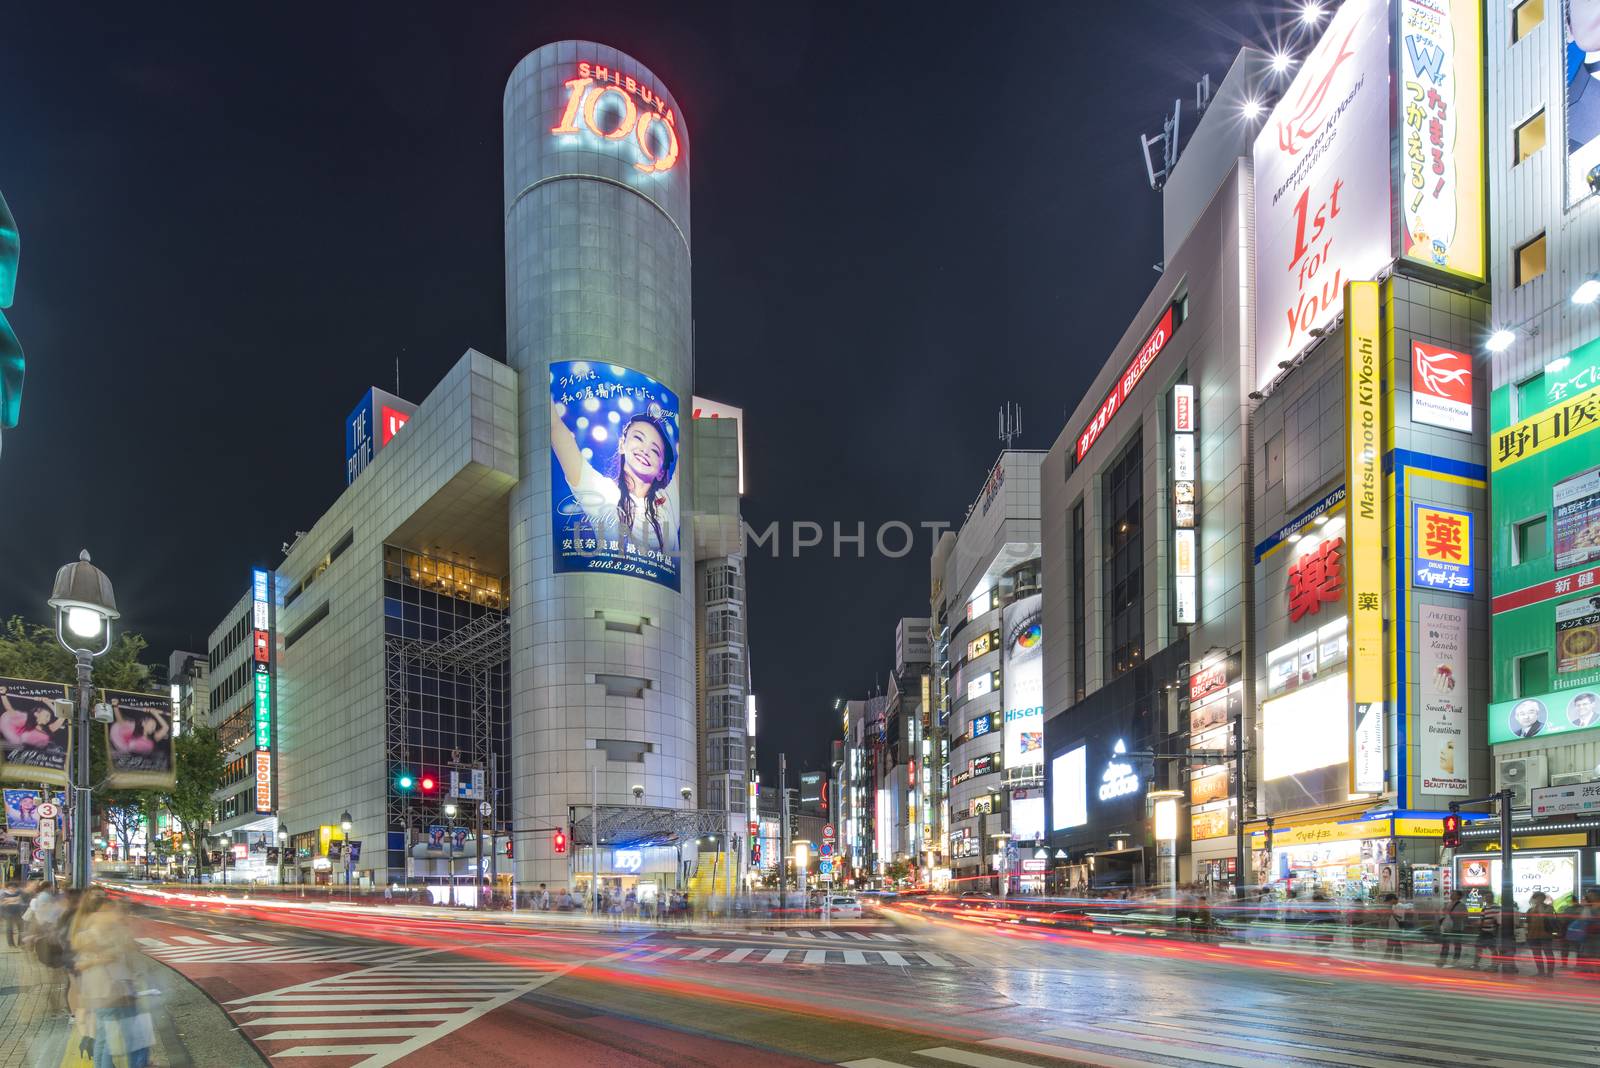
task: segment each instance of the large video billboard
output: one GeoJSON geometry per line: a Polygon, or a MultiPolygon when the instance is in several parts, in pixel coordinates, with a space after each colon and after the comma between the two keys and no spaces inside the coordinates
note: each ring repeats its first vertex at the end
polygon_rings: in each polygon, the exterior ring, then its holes
{"type": "Polygon", "coordinates": [[[1253,147],[1257,294],[1256,327],[1258,388],[1279,374],[1278,363],[1299,353],[1342,309],[1345,282],[1372,278],[1393,259],[1390,187],[1388,0],[1346,0],[1263,125],[1253,147]]]}
{"type": "Polygon", "coordinates": [[[1043,661],[1041,595],[1034,594],[1019,599],[1006,606],[1003,615],[1003,645],[1004,766],[1009,768],[1043,764],[1044,723],[1042,679],[1043,661]]]}
{"type": "Polygon", "coordinates": [[[673,391],[641,372],[616,365],[579,361],[551,363],[552,515],[556,572],[600,572],[641,577],[675,590],[680,589],[679,400],[673,391]]]}

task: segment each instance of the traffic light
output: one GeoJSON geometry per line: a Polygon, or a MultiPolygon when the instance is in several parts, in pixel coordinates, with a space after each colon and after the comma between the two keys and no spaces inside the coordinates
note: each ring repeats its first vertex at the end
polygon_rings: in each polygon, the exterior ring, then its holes
{"type": "Polygon", "coordinates": [[[431,775],[425,774],[420,778],[420,787],[423,793],[432,793],[436,788],[437,782],[431,775]]]}
{"type": "Polygon", "coordinates": [[[409,793],[416,785],[414,777],[408,772],[401,772],[397,778],[396,783],[398,790],[403,793],[409,793]]]}
{"type": "Polygon", "coordinates": [[[1461,830],[1462,822],[1459,813],[1452,811],[1443,818],[1442,843],[1443,848],[1454,849],[1461,847],[1461,830]]]}
{"type": "Polygon", "coordinates": [[[504,856],[508,859],[513,859],[513,840],[509,837],[507,837],[504,847],[504,856]]]}
{"type": "Polygon", "coordinates": [[[553,832],[551,842],[554,855],[565,855],[567,851],[567,836],[565,831],[557,829],[553,832]]]}

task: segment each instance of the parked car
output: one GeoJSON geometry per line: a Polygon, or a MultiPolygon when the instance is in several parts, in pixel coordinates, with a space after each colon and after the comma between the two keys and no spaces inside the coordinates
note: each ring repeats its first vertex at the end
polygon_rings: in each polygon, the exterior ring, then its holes
{"type": "Polygon", "coordinates": [[[842,919],[858,919],[862,917],[863,911],[860,899],[853,895],[837,894],[830,894],[825,898],[822,908],[822,916],[823,920],[842,919]]]}

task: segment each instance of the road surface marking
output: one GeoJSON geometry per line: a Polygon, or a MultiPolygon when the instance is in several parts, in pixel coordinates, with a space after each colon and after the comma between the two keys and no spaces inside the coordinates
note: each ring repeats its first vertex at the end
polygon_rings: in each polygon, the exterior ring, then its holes
{"type": "Polygon", "coordinates": [[[701,960],[715,952],[715,949],[711,947],[703,947],[693,951],[684,957],[679,959],[685,961],[701,960]]]}
{"type": "Polygon", "coordinates": [[[945,959],[937,954],[927,951],[914,951],[927,962],[930,966],[937,967],[951,967],[951,964],[945,959]]]}
{"type": "MultiPolygon", "coordinates": [[[[282,1026],[294,1024],[371,1023],[442,1021],[450,1019],[455,1013],[429,1012],[416,1013],[326,1014],[306,1016],[268,1016],[238,1025],[245,1028],[254,1027],[282,1026]]],[[[280,1008],[264,1008],[250,1011],[267,1013],[302,1011],[298,1009],[280,1008]]]]}
{"type": "Polygon", "coordinates": [[[207,946],[213,945],[209,941],[205,939],[187,935],[172,935],[174,941],[192,945],[207,946]]]}
{"type": "Polygon", "coordinates": [[[899,1062],[890,1061],[878,1058],[865,1058],[856,1060],[838,1063],[845,1068],[907,1068],[899,1062]]]}
{"type": "MultiPolygon", "coordinates": [[[[1082,1047],[1010,1038],[997,1038],[984,1041],[980,1044],[1069,1061],[1076,1064],[1094,1065],[1100,1068],[1146,1068],[1163,1062],[1123,1057],[1082,1047]]],[[[1233,1065],[1237,1068],[1281,1068],[1282,1062],[1234,1059],[1216,1059],[1208,1055],[1203,1063],[1233,1065]]],[[[1158,1051],[1168,1057],[1177,1057],[1182,1055],[1169,1046],[1158,1051]]]]}
{"type": "MultiPolygon", "coordinates": [[[[1375,1052],[1394,1048],[1392,1044],[1423,1044],[1471,1053],[1475,1064],[1503,1063],[1483,1060],[1484,1050],[1512,1055],[1512,1063],[1526,1064],[1532,1051],[1552,1055],[1576,1053],[1581,1057],[1592,1055],[1594,1048],[1590,1031],[1562,1033],[1545,1024],[1530,1025],[1523,1021],[1497,1023],[1484,1020],[1470,1024],[1452,1019],[1447,1032],[1419,1038],[1417,1029],[1402,1022],[1382,1022],[1368,1013],[1341,1012],[1330,1007],[1320,1007],[1315,1019],[1296,1023],[1286,1020],[1282,1014],[1219,1010],[1219,1018],[1199,1017],[1193,1021],[1198,1025],[1227,1026],[1249,1034],[1265,1033],[1268,1038],[1281,1034],[1303,1035],[1303,1041],[1336,1041],[1344,1027],[1352,1033],[1389,1042],[1387,1047],[1355,1047],[1375,1052]],[[1324,1038],[1305,1033],[1314,1030],[1335,1031],[1335,1038],[1324,1038]],[[1517,1036],[1509,1046],[1502,1044],[1508,1035],[1517,1036]]],[[[1417,1012],[1439,1014],[1440,1006],[1417,1006],[1417,1012]]],[[[1429,1051],[1413,1048],[1421,1056],[1429,1051]]]]}
{"type": "Polygon", "coordinates": [[[809,931],[799,931],[795,933],[795,937],[810,939],[814,939],[818,937],[817,933],[809,931]]]}
{"type": "Polygon", "coordinates": [[[879,933],[873,933],[869,936],[878,940],[896,942],[904,941],[905,939],[898,935],[879,933]]]}
{"type": "Polygon", "coordinates": [[[670,956],[679,952],[682,947],[667,947],[637,959],[645,962],[659,960],[670,956]]]}
{"type": "Polygon", "coordinates": [[[863,951],[850,949],[842,951],[845,963],[852,965],[862,965],[866,963],[865,956],[863,951]]]}
{"type": "Polygon", "coordinates": [[[916,1051],[917,1056],[949,1061],[977,1068],[1032,1068],[1026,1062],[947,1047],[938,1047],[916,1051]]]}
{"type": "MultiPolygon", "coordinates": [[[[1102,1045],[1127,1051],[1163,1056],[1186,1055],[1209,1064],[1226,1065],[1232,1068],[1260,1068],[1282,1064],[1290,1051],[1283,1047],[1272,1047],[1220,1038],[1214,1043],[1201,1042],[1191,1038],[1179,1042],[1159,1033],[1147,1038],[1139,1038],[1140,1030],[1114,1027],[1115,1021],[1107,1021],[1105,1026],[1082,1025],[1072,1029],[1046,1030],[1046,1036],[1102,1045]],[[1241,1053],[1267,1053],[1274,1059],[1265,1060],[1257,1057],[1236,1056],[1228,1050],[1235,1050],[1241,1053]]],[[[1366,1062],[1340,1060],[1344,1064],[1357,1064],[1366,1062]]]]}
{"type": "Polygon", "coordinates": [[[247,944],[252,940],[210,931],[209,936],[216,940],[228,943],[239,944],[247,944]]]}
{"type": "Polygon", "coordinates": [[[868,941],[870,940],[867,935],[853,931],[843,932],[850,938],[861,941],[868,941]]]}
{"type": "MultiPolygon", "coordinates": [[[[358,1004],[334,1006],[330,1012],[318,1018],[317,1022],[350,1018],[366,1009],[413,1009],[440,1012],[448,1010],[452,1016],[470,1004],[469,1000],[464,999],[446,1002],[407,1002],[403,1004],[358,1004]]],[[[295,1001],[277,1005],[267,1004],[254,1004],[242,1006],[230,1011],[257,1015],[283,1013],[303,1013],[314,1012],[323,1004],[319,999],[310,1003],[295,1001]]]]}
{"type": "Polygon", "coordinates": [[[164,949],[171,948],[167,942],[159,939],[144,937],[135,939],[139,944],[148,948],[160,948],[164,949]]]}
{"type": "Polygon", "coordinates": [[[370,1055],[369,1059],[358,1063],[362,1065],[380,1065],[392,1063],[392,1058],[374,1059],[379,1055],[390,1054],[397,1046],[389,1044],[298,1046],[278,1051],[271,1055],[272,1059],[287,1059],[299,1057],[308,1057],[370,1055]]]}
{"type": "Polygon", "coordinates": [[[363,1038],[402,1038],[414,1036],[432,1030],[432,1027],[402,1027],[396,1028],[298,1029],[270,1033],[256,1036],[258,1041],[299,1041],[348,1037],[363,1038]]]}
{"type": "Polygon", "coordinates": [[[825,964],[828,950],[807,950],[803,962],[805,964],[825,964]]]}
{"type": "Polygon", "coordinates": [[[765,956],[762,962],[770,964],[775,963],[784,963],[790,951],[784,948],[770,950],[765,956]]]}
{"type": "Polygon", "coordinates": [[[832,940],[839,941],[843,940],[843,936],[837,932],[827,931],[817,933],[817,937],[832,940]]]}
{"type": "Polygon", "coordinates": [[[899,966],[909,966],[909,962],[898,952],[890,950],[878,950],[879,954],[883,957],[886,963],[899,966]]]}
{"type": "Polygon", "coordinates": [[[735,963],[741,961],[756,950],[752,947],[742,947],[732,951],[717,962],[724,963],[735,963]]]}

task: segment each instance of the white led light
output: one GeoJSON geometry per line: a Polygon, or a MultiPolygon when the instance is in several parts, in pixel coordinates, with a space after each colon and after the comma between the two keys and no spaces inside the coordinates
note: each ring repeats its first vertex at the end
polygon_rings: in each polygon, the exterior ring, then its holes
{"type": "Polygon", "coordinates": [[[1514,343],[1515,335],[1512,331],[1505,329],[1498,329],[1491,334],[1485,344],[1486,349],[1492,353],[1500,353],[1505,351],[1514,343]]]}

